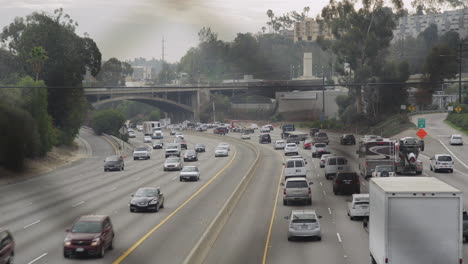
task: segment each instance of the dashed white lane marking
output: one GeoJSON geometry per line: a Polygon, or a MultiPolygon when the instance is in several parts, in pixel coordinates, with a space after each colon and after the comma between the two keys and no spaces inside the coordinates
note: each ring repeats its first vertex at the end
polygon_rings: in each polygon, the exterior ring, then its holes
{"type": "Polygon", "coordinates": [[[339,242],[342,243],[342,239],[339,233],[337,233],[337,237],[339,242]]]}
{"type": "Polygon", "coordinates": [[[322,182],[320,182],[320,185],[323,186],[322,182]]]}
{"type": "Polygon", "coordinates": [[[137,181],[141,179],[141,177],[138,177],[133,180],[136,181],[137,181]]]}
{"type": "Polygon", "coordinates": [[[45,253],[41,255],[33,260],[29,262],[28,263],[28,264],[32,264],[36,262],[47,255],[49,253],[45,253]]]}
{"type": "Polygon", "coordinates": [[[81,201],[77,203],[73,205],[72,204],[72,208],[73,208],[80,205],[86,203],[83,201],[81,201]]]}
{"type": "Polygon", "coordinates": [[[108,191],[109,192],[111,192],[117,189],[116,187],[113,188],[108,191]]]}
{"type": "Polygon", "coordinates": [[[332,213],[330,208],[328,208],[329,213],[331,216],[332,213]]]}
{"type": "Polygon", "coordinates": [[[41,221],[39,220],[38,220],[34,222],[23,227],[25,228],[22,229],[26,229],[34,225],[39,223],[41,221]]]}
{"type": "Polygon", "coordinates": [[[33,203],[32,202],[24,205],[22,206],[25,207],[32,205],[33,203]]]}
{"type": "Polygon", "coordinates": [[[324,189],[323,192],[324,196],[326,196],[326,193],[324,189]]]}
{"type": "Polygon", "coordinates": [[[468,169],[468,165],[467,165],[463,162],[448,148],[442,141],[443,140],[438,139],[438,140],[446,149],[452,156],[460,162],[460,164],[461,164],[466,168],[468,169]]]}
{"type": "Polygon", "coordinates": [[[427,177],[429,177],[429,175],[425,172],[423,172],[423,175],[427,177]]]}
{"type": "Polygon", "coordinates": [[[175,180],[179,177],[177,176],[176,176],[171,179],[174,180],[175,180]]]}
{"type": "Polygon", "coordinates": [[[366,182],[362,181],[361,182],[363,186],[366,186],[367,185],[366,182]]]}

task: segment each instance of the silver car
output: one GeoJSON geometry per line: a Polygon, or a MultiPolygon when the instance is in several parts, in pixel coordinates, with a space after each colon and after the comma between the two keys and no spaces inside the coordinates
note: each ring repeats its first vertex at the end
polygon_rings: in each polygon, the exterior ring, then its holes
{"type": "Polygon", "coordinates": [[[297,143],[287,143],[284,149],[284,153],[286,156],[289,155],[298,155],[299,153],[298,148],[296,144],[297,143]]]}
{"type": "Polygon", "coordinates": [[[228,152],[229,154],[228,148],[225,146],[218,146],[217,148],[216,146],[215,153],[215,157],[225,157],[229,155],[228,152]]]}
{"type": "Polygon", "coordinates": [[[198,167],[194,166],[184,166],[181,172],[180,173],[180,181],[192,180],[199,181],[200,177],[200,173],[198,167]]]}
{"type": "Polygon", "coordinates": [[[287,205],[292,202],[305,202],[310,205],[312,204],[312,195],[310,185],[314,183],[308,182],[306,177],[300,176],[302,177],[292,177],[286,178],[284,184],[282,182],[281,185],[284,186],[283,199],[283,205],[287,205]]]}
{"type": "Polygon", "coordinates": [[[222,142],[218,144],[218,147],[223,147],[223,146],[227,148],[228,151],[230,151],[230,145],[229,144],[225,142],[222,142]]]}
{"type": "Polygon", "coordinates": [[[182,169],[183,165],[181,159],[178,157],[170,157],[168,158],[167,158],[163,166],[164,166],[164,171],[176,170],[179,171],[182,169]]]}
{"type": "Polygon", "coordinates": [[[290,242],[294,238],[301,237],[303,238],[308,237],[315,238],[320,241],[322,236],[319,218],[320,220],[321,216],[317,215],[315,210],[292,210],[291,215],[286,217],[289,221],[287,237],[290,242]]]}
{"type": "Polygon", "coordinates": [[[276,150],[280,149],[284,149],[286,145],[286,141],[284,140],[276,140],[274,144],[274,149],[276,150]]]}

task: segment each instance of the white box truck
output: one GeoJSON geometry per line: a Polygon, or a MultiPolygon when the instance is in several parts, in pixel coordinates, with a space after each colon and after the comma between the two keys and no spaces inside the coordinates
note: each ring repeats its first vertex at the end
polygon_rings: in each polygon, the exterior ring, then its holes
{"type": "Polygon", "coordinates": [[[387,264],[457,264],[462,263],[463,256],[462,245],[462,224],[463,196],[461,191],[433,177],[391,177],[371,179],[369,186],[370,200],[369,234],[370,263],[387,264]]]}

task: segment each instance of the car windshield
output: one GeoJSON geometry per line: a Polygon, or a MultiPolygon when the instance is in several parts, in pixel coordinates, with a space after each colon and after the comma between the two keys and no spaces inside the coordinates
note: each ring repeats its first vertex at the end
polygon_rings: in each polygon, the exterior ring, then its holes
{"type": "Polygon", "coordinates": [[[155,189],[139,189],[135,194],[134,196],[137,197],[153,197],[157,196],[157,190],[155,189]]]}
{"type": "Polygon", "coordinates": [[[319,143],[314,145],[316,148],[325,148],[326,146],[326,144],[319,143]]]}
{"type": "Polygon", "coordinates": [[[228,149],[227,146],[219,146],[215,149],[218,150],[227,150],[228,149]]]}
{"type": "Polygon", "coordinates": [[[286,184],[286,188],[306,188],[308,187],[308,183],[305,181],[302,180],[298,181],[288,181],[286,184]]]}
{"type": "Polygon", "coordinates": [[[195,167],[185,167],[181,170],[184,172],[196,172],[199,170],[195,167]]]}
{"type": "Polygon", "coordinates": [[[111,157],[107,157],[105,161],[106,162],[112,162],[119,161],[119,156],[109,156],[111,157]]]}
{"type": "Polygon", "coordinates": [[[359,201],[354,203],[356,205],[369,205],[369,202],[367,201],[359,201]]]}
{"type": "Polygon", "coordinates": [[[287,144],[286,147],[293,148],[291,147],[296,147],[296,144],[287,144]]]}
{"type": "Polygon", "coordinates": [[[442,161],[447,162],[452,161],[452,157],[450,156],[439,156],[438,159],[438,161],[442,161]]]}
{"type": "Polygon", "coordinates": [[[283,140],[280,140],[276,141],[276,144],[283,144],[286,142],[283,140]]]}
{"type": "Polygon", "coordinates": [[[136,151],[147,151],[147,148],[145,147],[139,147],[134,150],[136,151]]]}
{"type": "Polygon", "coordinates": [[[337,179],[342,180],[352,180],[357,179],[357,175],[354,173],[340,173],[339,175],[338,173],[337,179]]]}
{"type": "Polygon", "coordinates": [[[195,155],[195,151],[191,151],[193,150],[185,152],[186,155],[195,155]]]}
{"type": "Polygon", "coordinates": [[[311,214],[294,214],[292,218],[292,223],[316,223],[317,221],[315,215],[311,214]]]}
{"type": "Polygon", "coordinates": [[[169,158],[165,161],[168,163],[175,163],[179,161],[179,159],[177,158],[169,158]]]}
{"type": "Polygon", "coordinates": [[[71,230],[72,233],[100,233],[102,230],[102,226],[100,222],[88,221],[79,221],[74,224],[71,230]]]}
{"type": "Polygon", "coordinates": [[[463,138],[460,136],[453,136],[453,139],[457,139],[458,140],[463,138]]]}

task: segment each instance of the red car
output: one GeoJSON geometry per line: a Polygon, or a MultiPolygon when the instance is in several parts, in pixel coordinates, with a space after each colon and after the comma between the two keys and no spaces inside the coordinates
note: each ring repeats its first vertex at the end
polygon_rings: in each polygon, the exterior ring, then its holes
{"type": "Polygon", "coordinates": [[[304,140],[303,147],[305,149],[311,149],[312,145],[312,141],[310,140],[306,140],[305,142],[304,140]]]}
{"type": "Polygon", "coordinates": [[[15,242],[11,234],[8,230],[0,228],[0,264],[8,264],[13,263],[13,261],[15,253],[15,242]]]}
{"type": "Polygon", "coordinates": [[[106,249],[113,250],[113,245],[114,233],[112,224],[110,220],[109,216],[99,215],[90,215],[86,216],[82,216],[73,223],[72,227],[66,230],[67,234],[64,241],[64,249],[63,253],[65,258],[72,256],[96,256],[102,258],[104,255],[106,249]]]}

